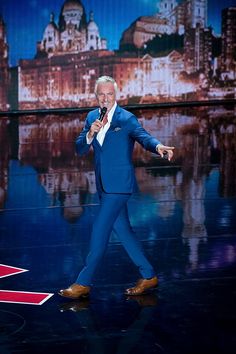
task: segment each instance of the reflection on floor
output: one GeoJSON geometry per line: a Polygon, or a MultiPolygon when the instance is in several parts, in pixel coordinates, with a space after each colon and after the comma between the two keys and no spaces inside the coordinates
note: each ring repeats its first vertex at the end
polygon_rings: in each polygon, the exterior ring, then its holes
{"type": "Polygon", "coordinates": [[[123,290],[135,282],[139,274],[113,233],[103,262],[97,272],[89,300],[69,301],[57,295],[58,289],[70,285],[75,279],[84,262],[88,249],[92,221],[98,209],[98,205],[91,156],[80,159],[75,156],[73,141],[82,125],[77,115],[65,117],[43,116],[39,125],[35,116],[0,119],[0,240],[1,264],[29,270],[9,277],[2,275],[0,282],[2,290],[51,293],[55,294],[40,306],[0,302],[0,353],[41,353],[45,352],[87,354],[125,354],[164,353],[169,354],[234,353],[236,343],[236,272],[236,159],[236,127],[233,123],[234,110],[208,108],[187,112],[171,111],[159,117],[159,112],[139,111],[143,125],[152,133],[156,135],[165,143],[173,142],[176,147],[175,160],[170,164],[136,147],[134,158],[140,193],[130,198],[129,207],[131,223],[149,258],[156,268],[160,283],[158,289],[152,293],[141,297],[126,297],[123,290]],[[169,130],[167,136],[165,130],[167,125],[169,130]]]}

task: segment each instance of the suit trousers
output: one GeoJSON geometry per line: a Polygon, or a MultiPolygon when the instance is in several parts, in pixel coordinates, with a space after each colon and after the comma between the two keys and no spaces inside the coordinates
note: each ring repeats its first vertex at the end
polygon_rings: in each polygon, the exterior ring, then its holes
{"type": "Polygon", "coordinates": [[[116,234],[133,262],[139,269],[142,278],[152,278],[155,274],[153,268],[145,256],[140,243],[131,227],[128,215],[128,210],[127,203],[131,195],[132,194],[115,194],[102,192],[100,196],[100,207],[95,219],[92,230],[90,244],[90,250],[84,267],[81,271],[76,281],[76,283],[86,286],[90,286],[92,283],[93,277],[96,270],[103,257],[107,247],[112,229],[116,234]]]}

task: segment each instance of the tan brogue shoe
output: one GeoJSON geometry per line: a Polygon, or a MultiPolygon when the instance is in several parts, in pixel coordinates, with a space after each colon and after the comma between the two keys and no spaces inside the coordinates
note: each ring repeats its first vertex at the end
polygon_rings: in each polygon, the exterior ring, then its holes
{"type": "Polygon", "coordinates": [[[74,283],[76,284],[72,284],[69,288],[60,290],[58,293],[59,295],[67,298],[76,299],[89,296],[90,288],[89,286],[85,286],[78,284],[74,283]]]}
{"type": "Polygon", "coordinates": [[[126,289],[125,294],[130,296],[134,296],[141,295],[145,294],[151,290],[155,289],[157,286],[158,282],[158,278],[156,276],[150,279],[140,279],[135,286],[136,287],[126,289]]]}

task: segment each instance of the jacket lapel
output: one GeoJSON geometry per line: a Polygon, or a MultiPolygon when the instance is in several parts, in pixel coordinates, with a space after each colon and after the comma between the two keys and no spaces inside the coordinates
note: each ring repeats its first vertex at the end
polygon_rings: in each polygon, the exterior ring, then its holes
{"type": "Polygon", "coordinates": [[[108,132],[112,130],[114,130],[114,128],[118,125],[120,113],[121,110],[119,106],[117,104],[117,106],[113,115],[110,126],[108,130],[108,132]]]}
{"type": "Polygon", "coordinates": [[[105,135],[104,141],[103,142],[103,146],[102,144],[101,149],[104,145],[106,141],[107,137],[114,129],[117,125],[119,121],[120,110],[120,106],[119,108],[118,104],[113,115],[110,126],[105,135]]]}

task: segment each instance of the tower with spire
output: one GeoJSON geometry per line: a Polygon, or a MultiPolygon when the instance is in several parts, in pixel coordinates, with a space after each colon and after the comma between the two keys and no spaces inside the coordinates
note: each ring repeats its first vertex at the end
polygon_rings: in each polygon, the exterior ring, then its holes
{"type": "Polygon", "coordinates": [[[59,51],[60,41],[59,31],[57,25],[55,24],[54,17],[54,13],[51,13],[50,17],[50,21],[48,25],[46,27],[44,31],[43,38],[39,46],[39,51],[41,51],[43,53],[48,53],[48,55],[53,54],[53,53],[59,51]]]}

